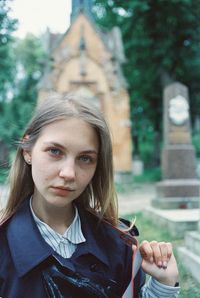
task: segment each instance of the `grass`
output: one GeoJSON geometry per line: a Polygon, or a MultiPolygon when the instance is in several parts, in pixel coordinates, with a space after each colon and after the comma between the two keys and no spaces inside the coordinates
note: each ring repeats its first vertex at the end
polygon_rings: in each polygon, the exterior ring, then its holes
{"type": "Polygon", "coordinates": [[[138,237],[139,242],[140,242],[145,239],[148,240],[167,241],[172,242],[174,249],[174,253],[176,257],[179,269],[180,275],[180,280],[181,292],[179,297],[182,298],[200,298],[200,286],[188,272],[186,268],[182,265],[181,261],[178,257],[177,252],[177,247],[183,245],[184,245],[184,240],[180,240],[172,239],[172,238],[168,231],[163,229],[164,228],[160,229],[156,226],[140,212],[136,214],[132,215],[127,215],[126,218],[131,219],[136,215],[137,221],[136,219],[136,224],[141,234],[142,235],[138,237]]]}
{"type": "Polygon", "coordinates": [[[152,168],[148,169],[145,169],[142,175],[139,176],[135,176],[134,178],[134,182],[144,183],[147,182],[155,182],[160,180],[161,178],[161,169],[159,168],[152,168]]]}

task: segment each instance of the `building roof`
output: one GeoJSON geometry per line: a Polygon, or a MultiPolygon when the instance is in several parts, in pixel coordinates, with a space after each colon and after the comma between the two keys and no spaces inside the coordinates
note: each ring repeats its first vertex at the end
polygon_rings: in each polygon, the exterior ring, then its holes
{"type": "Polygon", "coordinates": [[[80,12],[82,12],[90,18],[93,19],[92,11],[92,7],[93,1],[91,0],[72,0],[72,7],[71,20],[72,23],[74,19],[75,19],[80,12]]]}

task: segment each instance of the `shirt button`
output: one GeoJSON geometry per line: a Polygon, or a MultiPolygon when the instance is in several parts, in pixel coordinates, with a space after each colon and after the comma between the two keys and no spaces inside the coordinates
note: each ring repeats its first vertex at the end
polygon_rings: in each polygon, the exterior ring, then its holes
{"type": "Polygon", "coordinates": [[[111,286],[107,286],[107,290],[110,291],[111,290],[111,286]]]}
{"type": "Polygon", "coordinates": [[[93,272],[97,271],[98,267],[96,263],[95,263],[90,266],[90,270],[93,272]]]}

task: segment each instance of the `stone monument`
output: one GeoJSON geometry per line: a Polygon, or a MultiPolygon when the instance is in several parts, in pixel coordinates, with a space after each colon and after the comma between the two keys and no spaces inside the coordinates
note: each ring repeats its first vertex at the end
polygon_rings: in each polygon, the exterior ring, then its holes
{"type": "Polygon", "coordinates": [[[191,141],[190,115],[189,108],[188,88],[179,82],[175,82],[164,89],[164,147],[162,153],[162,176],[163,180],[157,184],[157,198],[151,201],[154,207],[165,209],[188,208],[195,208],[199,206],[199,195],[200,183],[196,176],[196,168],[195,151],[191,141]]]}

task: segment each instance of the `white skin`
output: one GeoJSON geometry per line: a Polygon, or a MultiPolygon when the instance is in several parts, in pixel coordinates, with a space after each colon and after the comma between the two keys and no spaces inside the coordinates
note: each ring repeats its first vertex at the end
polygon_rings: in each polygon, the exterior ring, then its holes
{"type": "MultiPolygon", "coordinates": [[[[74,214],[73,201],[80,196],[92,179],[96,169],[98,157],[99,141],[95,130],[87,123],[81,119],[73,118],[56,121],[43,128],[41,133],[31,151],[23,151],[25,161],[31,161],[32,175],[34,183],[34,190],[32,202],[33,209],[37,216],[62,235],[74,219],[74,214]]],[[[162,283],[173,286],[178,279],[178,271],[175,259],[172,252],[172,248],[170,243],[151,241],[153,242],[144,241],[140,247],[140,251],[143,258],[142,267],[144,271],[162,283]],[[159,266],[167,267],[167,269],[159,268],[159,266]]]]}
{"type": "Polygon", "coordinates": [[[26,161],[31,160],[32,175],[35,187],[32,201],[33,209],[37,216],[49,225],[55,230],[61,234],[63,234],[72,221],[74,216],[74,209],[72,203],[83,192],[94,176],[97,164],[99,143],[97,135],[94,129],[88,124],[82,120],[74,118],[64,120],[56,121],[43,128],[41,133],[33,147],[31,152],[24,151],[24,157],[26,161]]]}
{"type": "Polygon", "coordinates": [[[145,272],[153,277],[158,281],[166,285],[174,287],[179,278],[179,274],[177,265],[175,257],[174,257],[171,243],[152,241],[150,242],[145,240],[141,244],[139,248],[141,254],[143,258],[142,264],[142,268],[145,272]]]}

